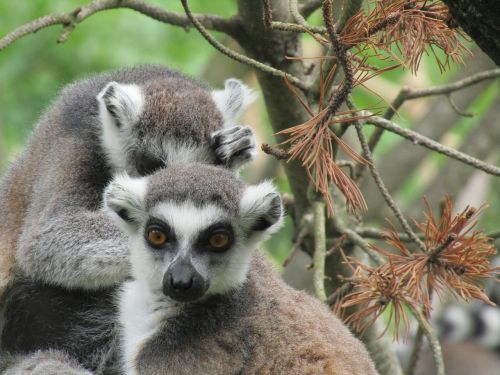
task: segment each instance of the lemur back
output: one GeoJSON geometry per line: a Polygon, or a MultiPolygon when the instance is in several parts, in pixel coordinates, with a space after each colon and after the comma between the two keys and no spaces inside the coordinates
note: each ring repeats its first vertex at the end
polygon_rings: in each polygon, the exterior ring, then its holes
{"type": "Polygon", "coordinates": [[[106,190],[105,204],[117,223],[129,236],[133,281],[126,282],[119,297],[121,337],[121,351],[124,373],[129,375],[198,374],[288,374],[372,375],[377,373],[370,358],[363,346],[335,316],[319,301],[286,285],[263,257],[254,251],[260,242],[279,228],[282,218],[282,205],[278,194],[270,182],[248,187],[233,175],[219,168],[206,165],[192,164],[162,170],[146,178],[134,179],[124,176],[116,178],[106,190]]]}

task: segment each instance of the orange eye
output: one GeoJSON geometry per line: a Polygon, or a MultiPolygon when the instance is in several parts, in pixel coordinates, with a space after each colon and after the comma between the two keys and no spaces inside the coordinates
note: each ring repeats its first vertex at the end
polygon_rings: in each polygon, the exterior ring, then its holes
{"type": "Polygon", "coordinates": [[[150,229],[147,234],[147,239],[150,244],[155,247],[161,247],[167,243],[168,239],[167,235],[163,232],[157,229],[150,229]]]}
{"type": "Polygon", "coordinates": [[[222,250],[226,248],[230,241],[230,238],[228,234],[224,233],[214,233],[216,234],[212,234],[209,238],[209,243],[212,248],[216,250],[222,250]]]}

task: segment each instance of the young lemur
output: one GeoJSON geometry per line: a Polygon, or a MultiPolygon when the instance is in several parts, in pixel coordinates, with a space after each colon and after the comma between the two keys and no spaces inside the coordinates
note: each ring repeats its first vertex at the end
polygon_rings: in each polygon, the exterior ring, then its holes
{"type": "MultiPolygon", "coordinates": [[[[130,176],[145,176],[162,167],[191,162],[216,164],[235,170],[254,156],[255,142],[250,128],[237,125],[239,114],[252,99],[252,93],[238,80],[226,80],[224,90],[213,90],[194,80],[160,66],[144,66],[95,76],[69,85],[41,118],[25,150],[7,172],[0,187],[0,308],[5,307],[7,315],[1,341],[2,349],[16,354],[66,345],[58,338],[75,326],[92,326],[93,322],[82,322],[80,318],[100,304],[111,307],[113,288],[129,276],[128,250],[125,237],[101,210],[102,194],[113,173],[127,172],[130,176]],[[1,296],[10,284],[9,296],[1,296]],[[15,274],[18,282],[12,283],[15,274]]],[[[95,352],[99,340],[92,342],[75,342],[75,349],[81,358],[99,357],[95,352]]],[[[4,320],[0,315],[0,330],[4,320]]],[[[92,361],[90,368],[98,366],[92,361]]]]}
{"type": "Polygon", "coordinates": [[[214,166],[192,164],[164,169],[146,178],[117,177],[105,191],[105,205],[124,232],[128,232],[133,280],[126,282],[119,299],[123,372],[130,375],[195,374],[272,374],[277,375],[308,374],[363,375],[377,374],[364,347],[326,307],[315,299],[286,285],[263,257],[256,253],[255,248],[270,234],[278,229],[282,220],[282,206],[279,194],[269,181],[256,186],[247,186],[228,171],[214,166]]]}
{"type": "Polygon", "coordinates": [[[14,265],[34,279],[62,287],[93,289],[111,285],[124,280],[129,272],[123,237],[99,210],[103,189],[113,172],[125,171],[132,175],[146,175],[160,167],[189,162],[221,164],[234,170],[253,156],[255,147],[251,128],[237,126],[238,115],[251,98],[249,90],[237,80],[227,80],[223,91],[213,91],[194,80],[159,66],[145,66],[100,75],[69,85],[40,120],[24,152],[6,173],[0,191],[0,291],[11,281],[14,273],[14,265]]]}

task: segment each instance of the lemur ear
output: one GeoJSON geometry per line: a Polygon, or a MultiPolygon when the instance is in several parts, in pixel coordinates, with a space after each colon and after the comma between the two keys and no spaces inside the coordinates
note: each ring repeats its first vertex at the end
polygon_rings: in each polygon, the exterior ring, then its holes
{"type": "Polygon", "coordinates": [[[137,122],[142,112],[144,104],[144,96],[139,86],[130,84],[120,84],[116,82],[109,82],[97,96],[101,121],[105,127],[110,121],[118,128],[129,126],[137,122]]]}
{"type": "Polygon", "coordinates": [[[249,88],[239,80],[235,79],[227,79],[224,84],[225,88],[222,90],[216,90],[212,92],[212,97],[223,116],[225,126],[232,126],[236,125],[243,110],[256,99],[256,93],[249,88]]]}
{"type": "Polygon", "coordinates": [[[263,233],[270,234],[276,232],[281,226],[283,218],[283,208],[280,195],[273,184],[269,180],[258,185],[248,186],[244,192],[240,204],[240,211],[241,219],[250,232],[255,233],[263,233]]]}
{"type": "Polygon", "coordinates": [[[144,201],[146,193],[147,181],[147,177],[137,178],[132,178],[125,174],[122,174],[115,177],[105,190],[104,195],[104,210],[108,212],[112,218],[120,228],[126,232],[131,233],[137,230],[143,219],[144,213],[144,201]]]}

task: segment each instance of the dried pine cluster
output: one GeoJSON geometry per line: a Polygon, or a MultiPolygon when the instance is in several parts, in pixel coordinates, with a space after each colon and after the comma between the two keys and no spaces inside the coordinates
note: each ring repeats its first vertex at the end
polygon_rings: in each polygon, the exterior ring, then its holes
{"type": "Polygon", "coordinates": [[[346,260],[355,270],[349,280],[353,285],[354,291],[344,297],[340,304],[341,310],[355,305],[358,309],[346,319],[357,328],[361,330],[376,319],[390,306],[390,320],[394,319],[397,328],[402,320],[404,324],[404,336],[407,336],[409,327],[406,306],[413,310],[422,309],[427,313],[430,308],[431,290],[440,294],[446,289],[455,295],[467,301],[474,297],[488,303],[492,303],[482,290],[481,283],[484,279],[499,275],[499,268],[490,268],[490,258],[497,252],[490,239],[480,231],[475,229],[477,215],[480,210],[470,207],[453,216],[453,205],[450,199],[446,197],[442,216],[437,220],[426,201],[425,222],[415,224],[424,236],[426,250],[422,252],[412,252],[393,229],[388,233],[387,243],[391,246],[392,252],[376,246],[371,248],[387,260],[383,265],[376,267],[369,267],[352,258],[346,260]]]}
{"type": "Polygon", "coordinates": [[[413,72],[417,71],[423,54],[433,54],[441,70],[445,70],[449,65],[451,61],[463,63],[463,53],[470,53],[460,40],[466,36],[454,23],[447,6],[440,1],[432,0],[374,0],[371,5],[369,12],[361,11],[351,18],[343,29],[342,38],[346,45],[355,47],[356,51],[361,54],[368,49],[376,52],[385,51],[410,68],[413,72]],[[439,57],[436,50],[444,51],[444,57],[439,57]]]}
{"type": "MultiPolygon", "coordinates": [[[[374,77],[403,64],[415,72],[424,53],[431,53],[435,55],[441,69],[445,69],[451,61],[462,62],[462,55],[468,51],[459,40],[464,35],[453,23],[447,7],[439,1],[385,0],[372,0],[366,10],[361,10],[350,19],[339,33],[342,45],[341,52],[349,55],[349,69],[352,73],[352,80],[341,82],[337,87],[333,87],[333,78],[337,71],[335,63],[329,71],[323,72],[324,61],[335,58],[334,56],[320,56],[320,69],[319,103],[315,112],[289,84],[290,89],[312,117],[307,122],[288,128],[280,133],[290,137],[280,145],[287,147],[289,160],[299,160],[305,168],[317,191],[322,194],[327,204],[329,214],[333,214],[333,204],[330,188],[333,183],[345,197],[348,207],[355,211],[366,209],[366,203],[357,185],[335,162],[336,151],[339,146],[358,163],[367,162],[335,134],[339,124],[355,120],[350,111],[338,111],[339,104],[332,110],[332,103],[338,104],[337,97],[344,95],[346,86],[348,91],[374,77]],[[376,69],[366,63],[370,56],[385,60],[390,59],[396,60],[396,65],[381,69],[376,69]],[[444,52],[444,57],[435,54],[436,50],[444,52]]],[[[319,43],[329,45],[331,41],[318,34],[308,31],[319,43]]]]}

